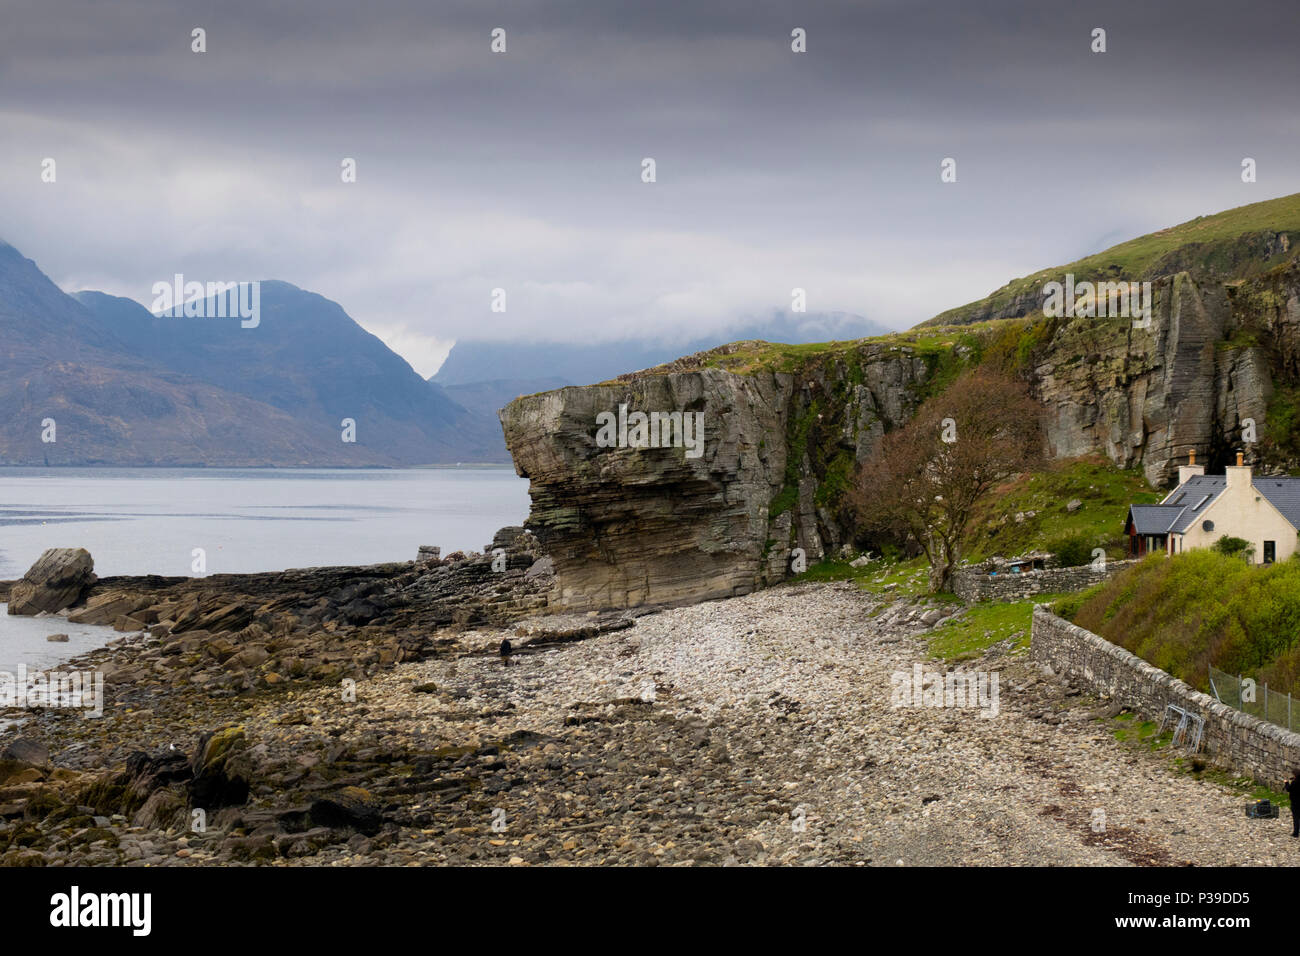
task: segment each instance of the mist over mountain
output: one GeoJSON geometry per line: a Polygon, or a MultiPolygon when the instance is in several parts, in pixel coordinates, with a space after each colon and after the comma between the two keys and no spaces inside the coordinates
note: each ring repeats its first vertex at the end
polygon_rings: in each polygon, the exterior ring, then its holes
{"type": "Polygon", "coordinates": [[[447,387],[491,380],[531,381],[543,376],[560,380],[562,384],[584,385],[604,381],[624,373],[655,367],[680,357],[735,341],[757,339],[794,344],[863,338],[886,333],[890,330],[863,317],[843,312],[803,314],[776,311],[768,320],[754,321],[722,329],[714,333],[682,339],[631,339],[617,342],[585,344],[545,342],[458,341],[439,370],[428,380],[447,387]]]}
{"type": "Polygon", "coordinates": [[[431,381],[431,385],[446,395],[449,399],[470,410],[480,410],[495,417],[497,411],[516,398],[525,395],[561,388],[574,383],[558,377],[543,377],[531,379],[498,379],[486,381],[470,382],[445,387],[431,381]]]}

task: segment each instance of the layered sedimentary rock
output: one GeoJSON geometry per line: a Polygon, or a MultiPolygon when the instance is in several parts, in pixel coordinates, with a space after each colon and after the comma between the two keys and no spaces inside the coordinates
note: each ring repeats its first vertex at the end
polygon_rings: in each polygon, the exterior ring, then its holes
{"type": "MultiPolygon", "coordinates": [[[[870,457],[885,431],[904,424],[919,403],[974,354],[964,332],[909,345],[888,339],[833,344],[822,350],[788,351],[772,361],[766,343],[739,343],[596,386],[558,390],[518,399],[500,413],[518,474],[529,478],[533,505],[528,524],[552,556],[558,585],[551,601],[567,607],[623,607],[691,601],[743,593],[787,577],[797,547],[810,562],[852,540],[841,497],[859,463],[870,457]],[[600,447],[597,415],[620,407],[647,412],[700,412],[706,427],[703,455],[691,459],[682,448],[600,447]]],[[[1055,459],[1102,453],[1121,467],[1140,467],[1153,485],[1167,484],[1192,449],[1213,466],[1243,448],[1252,461],[1258,446],[1242,444],[1249,421],[1262,433],[1275,384],[1300,381],[1300,263],[1293,261],[1256,278],[1214,281],[1181,272],[1154,280],[1150,323],[1143,328],[1130,317],[1037,319],[1041,336],[1028,352],[1022,370],[1044,408],[1046,452],[1055,459]]]]}
{"type": "Polygon", "coordinates": [[[8,613],[12,615],[35,615],[43,612],[52,613],[63,610],[79,601],[84,593],[96,580],[92,556],[85,549],[53,548],[45,551],[19,581],[13,583],[8,590],[8,613]]]}
{"type": "Polygon", "coordinates": [[[676,375],[647,377],[616,385],[565,389],[515,403],[504,428],[521,474],[534,477],[531,528],[543,542],[561,578],[560,603],[572,606],[623,606],[744,593],[757,585],[770,501],[786,465],[782,442],[764,443],[765,436],[785,431],[785,391],[791,383],[777,376],[741,377],[711,369],[676,375]],[[637,411],[703,412],[703,455],[688,458],[685,447],[636,448],[596,447],[597,414],[618,410],[620,404],[637,411]]]}
{"type": "Polygon", "coordinates": [[[843,461],[861,460],[887,428],[901,424],[911,412],[927,366],[877,345],[854,357],[852,375],[843,359],[793,373],[766,371],[743,375],[682,362],[674,372],[632,375],[606,385],[565,389],[519,399],[502,411],[503,427],[519,473],[531,479],[532,510],[528,524],[552,559],[559,584],[555,600],[565,607],[616,607],[674,603],[743,594],[784,577],[796,547],[813,561],[842,538],[842,524],[820,498],[812,460],[828,448],[843,461]],[[601,447],[597,440],[601,413],[617,414],[621,405],[631,412],[702,413],[703,453],[691,458],[686,447],[601,447]]]}
{"type": "MultiPolygon", "coordinates": [[[[123,632],[147,632],[154,645],[146,660],[104,674],[110,688],[123,684],[190,684],[224,694],[263,690],[286,683],[329,681],[371,673],[376,667],[435,654],[447,639],[443,629],[506,624],[545,609],[553,580],[537,554],[510,546],[501,554],[454,554],[445,559],[350,567],[325,567],[250,574],[221,574],[204,577],[109,576],[90,583],[67,612],[70,623],[111,626],[123,632]]],[[[536,544],[530,536],[505,528],[497,537],[518,546],[536,544]]],[[[43,557],[28,575],[49,562],[43,557]]]]}
{"type": "Polygon", "coordinates": [[[1262,346],[1230,347],[1229,336],[1240,328],[1243,318],[1230,307],[1229,288],[1221,284],[1200,285],[1186,272],[1156,281],[1150,328],[1140,328],[1129,318],[1077,318],[1061,325],[1031,372],[1036,391],[1044,405],[1048,452],[1060,459],[1100,452],[1122,467],[1141,466],[1148,480],[1157,485],[1168,482],[1176,463],[1194,449],[1204,458],[1238,443],[1242,419],[1264,420],[1271,391],[1270,359],[1262,346]]]}

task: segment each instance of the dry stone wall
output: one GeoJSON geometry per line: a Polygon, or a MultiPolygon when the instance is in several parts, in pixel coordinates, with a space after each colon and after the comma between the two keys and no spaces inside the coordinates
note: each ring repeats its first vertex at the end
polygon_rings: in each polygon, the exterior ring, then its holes
{"type": "Polygon", "coordinates": [[[1032,622],[1031,659],[1049,665],[1054,673],[1085,683],[1100,694],[1129,707],[1148,719],[1161,720],[1169,703],[1180,706],[1205,719],[1204,749],[1216,764],[1279,790],[1300,765],[1300,735],[1248,715],[1197,690],[1098,635],[1070,623],[1040,606],[1035,608],[1032,622]]]}
{"type": "Polygon", "coordinates": [[[952,586],[954,593],[968,603],[991,600],[1002,601],[1020,600],[1038,594],[1065,592],[1085,589],[1104,580],[1136,562],[1132,560],[1106,562],[1104,570],[1087,565],[1010,573],[1003,571],[991,576],[983,567],[963,568],[954,573],[952,586]]]}

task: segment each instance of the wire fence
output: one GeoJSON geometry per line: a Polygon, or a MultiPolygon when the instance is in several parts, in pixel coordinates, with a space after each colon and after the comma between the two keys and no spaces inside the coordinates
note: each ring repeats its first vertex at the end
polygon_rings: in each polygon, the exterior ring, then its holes
{"type": "Polygon", "coordinates": [[[1300,706],[1289,693],[1270,691],[1267,684],[1258,684],[1252,679],[1236,675],[1230,675],[1210,666],[1209,675],[1212,693],[1218,700],[1251,715],[1291,730],[1300,729],[1300,706]]]}

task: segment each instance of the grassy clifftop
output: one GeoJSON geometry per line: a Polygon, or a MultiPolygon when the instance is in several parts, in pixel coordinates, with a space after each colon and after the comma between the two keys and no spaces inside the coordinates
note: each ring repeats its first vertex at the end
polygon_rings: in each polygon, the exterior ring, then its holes
{"type": "Polygon", "coordinates": [[[1300,193],[1203,216],[1122,243],[1096,254],[1011,281],[983,299],[943,312],[920,327],[955,325],[1028,314],[1030,304],[1041,305],[1041,286],[1050,281],[1060,281],[1064,273],[1072,273],[1078,280],[1145,280],[1186,270],[1199,277],[1244,278],[1262,273],[1286,260],[1294,241],[1300,237],[1300,193]]]}
{"type": "Polygon", "coordinates": [[[1016,339],[1009,344],[1013,350],[1019,346],[1019,338],[1031,323],[1023,319],[984,322],[976,329],[957,325],[944,327],[925,326],[861,339],[801,344],[786,344],[755,340],[739,341],[687,356],[654,368],[622,375],[606,384],[652,375],[715,368],[742,375],[763,372],[797,372],[822,361],[839,359],[849,364],[892,357],[918,357],[927,362],[948,362],[955,355],[967,362],[971,357],[979,358],[990,345],[999,348],[1008,346],[1008,337],[1016,339]]]}
{"type": "MultiPolygon", "coordinates": [[[[862,339],[804,344],[785,344],[756,340],[734,342],[621,378],[715,367],[742,375],[765,371],[792,372],[827,359],[843,359],[852,362],[893,352],[933,360],[966,346],[976,346],[1021,335],[1031,326],[1041,326],[1042,286],[1071,272],[1078,280],[1146,280],[1183,271],[1208,278],[1239,279],[1260,276],[1284,264],[1292,255],[1300,235],[1300,197],[1299,193],[1202,216],[1125,242],[1074,262],[1041,270],[1029,276],[1014,279],[984,298],[946,311],[912,329],[862,339]]],[[[1026,342],[1010,342],[1026,359],[1026,342]]]]}
{"type": "Polygon", "coordinates": [[[971,326],[978,323],[982,340],[1007,336],[1006,322],[1013,322],[1017,333],[1041,317],[1042,286],[1071,272],[1078,280],[1144,280],[1188,270],[1192,275],[1223,279],[1255,277],[1275,269],[1290,259],[1295,242],[1300,239],[1300,197],[1299,193],[1202,216],[1125,242],[1074,262],[1041,270],[1029,276],[1014,279],[984,298],[946,311],[912,329],[862,339],[804,344],[784,344],[758,340],[735,342],[615,379],[716,367],[741,375],[765,371],[791,372],[826,358],[860,359],[867,351],[877,356],[892,351],[932,359],[970,342],[971,326]]]}

